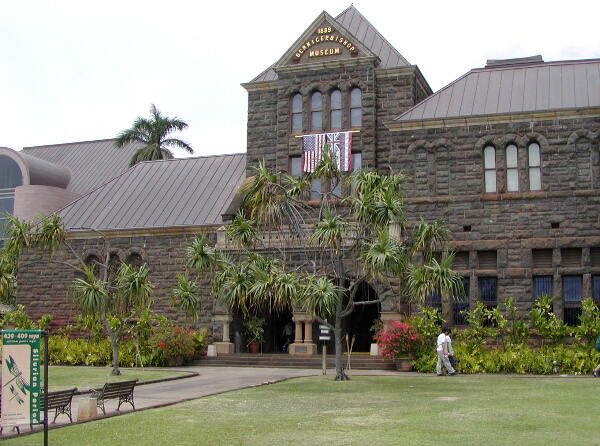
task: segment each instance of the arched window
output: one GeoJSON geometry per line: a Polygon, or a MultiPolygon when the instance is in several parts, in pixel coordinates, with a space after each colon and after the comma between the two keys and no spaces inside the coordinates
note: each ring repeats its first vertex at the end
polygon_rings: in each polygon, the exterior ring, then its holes
{"type": "Polygon", "coordinates": [[[506,168],[507,190],[509,192],[515,192],[519,190],[518,158],[518,154],[517,145],[511,144],[506,147],[506,168]]]}
{"type": "Polygon", "coordinates": [[[492,193],[497,191],[496,180],[496,161],[495,148],[490,145],[484,148],[484,160],[485,192],[492,193]]]}
{"type": "Polygon", "coordinates": [[[139,253],[134,252],[130,254],[129,254],[127,258],[126,263],[136,268],[137,268],[141,267],[144,263],[143,259],[139,253]]]}
{"type": "Polygon", "coordinates": [[[533,142],[528,145],[528,154],[529,176],[529,190],[541,190],[541,167],[540,148],[539,143],[533,142]]]}
{"type": "Polygon", "coordinates": [[[323,103],[322,96],[321,92],[315,91],[311,97],[311,130],[323,130],[322,115],[322,107],[323,103]]]}
{"type": "Polygon", "coordinates": [[[291,120],[292,132],[296,133],[297,132],[302,132],[303,128],[302,121],[302,95],[299,93],[292,95],[291,108],[291,120]]]}
{"type": "Polygon", "coordinates": [[[350,121],[351,127],[358,127],[362,126],[362,93],[360,88],[353,88],[350,92],[350,121]]]}
{"type": "Polygon", "coordinates": [[[330,129],[342,129],[342,96],[341,91],[336,89],[331,92],[330,101],[331,106],[330,117],[330,129]]]}

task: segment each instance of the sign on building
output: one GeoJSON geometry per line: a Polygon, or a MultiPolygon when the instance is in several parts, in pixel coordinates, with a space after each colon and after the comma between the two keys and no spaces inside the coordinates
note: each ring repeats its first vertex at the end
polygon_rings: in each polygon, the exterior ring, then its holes
{"type": "Polygon", "coordinates": [[[41,379],[40,356],[40,341],[43,332],[36,330],[2,330],[2,380],[1,423],[2,427],[26,424],[40,424],[43,416],[40,412],[41,379]]]}

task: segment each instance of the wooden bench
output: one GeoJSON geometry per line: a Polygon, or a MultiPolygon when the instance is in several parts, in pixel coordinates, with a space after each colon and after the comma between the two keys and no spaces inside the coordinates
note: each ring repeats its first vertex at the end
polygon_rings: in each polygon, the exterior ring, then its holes
{"type": "Polygon", "coordinates": [[[120,409],[121,404],[126,402],[130,403],[135,411],[135,408],[133,396],[134,388],[138,380],[115,382],[105,383],[102,389],[98,391],[93,391],[93,397],[97,399],[97,405],[102,411],[104,415],[106,414],[104,404],[105,400],[110,399],[119,399],[117,411],[120,409]]]}
{"type": "MultiPolygon", "coordinates": [[[[72,388],[72,389],[50,392],[48,394],[48,411],[55,410],[54,418],[52,423],[55,423],[56,418],[61,414],[66,414],[69,418],[71,423],[73,422],[72,418],[71,407],[72,399],[78,388],[72,388]]],[[[44,404],[45,396],[42,392],[40,399],[40,409],[44,411],[44,404]]]]}

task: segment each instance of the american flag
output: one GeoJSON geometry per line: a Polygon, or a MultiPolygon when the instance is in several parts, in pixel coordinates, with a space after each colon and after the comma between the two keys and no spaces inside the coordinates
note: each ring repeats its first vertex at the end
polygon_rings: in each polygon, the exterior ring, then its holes
{"type": "Polygon", "coordinates": [[[326,143],[329,147],[330,153],[334,159],[339,170],[342,171],[351,171],[351,156],[352,136],[352,132],[336,132],[334,133],[328,133],[305,135],[303,137],[303,172],[313,172],[322,158],[322,150],[326,143]]]}

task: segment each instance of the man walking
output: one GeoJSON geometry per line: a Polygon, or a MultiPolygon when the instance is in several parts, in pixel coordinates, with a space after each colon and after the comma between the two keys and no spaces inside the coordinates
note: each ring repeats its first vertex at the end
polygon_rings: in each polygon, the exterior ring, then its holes
{"type": "Polygon", "coordinates": [[[447,327],[443,327],[441,332],[437,339],[437,344],[436,348],[438,359],[437,357],[437,361],[436,372],[437,376],[443,376],[442,371],[442,366],[446,368],[450,376],[454,376],[457,374],[456,372],[450,363],[448,358],[449,354],[448,347],[447,337],[451,331],[447,327]]]}

